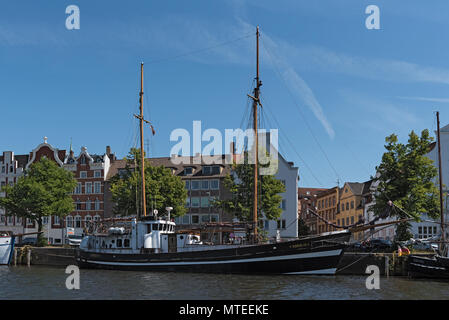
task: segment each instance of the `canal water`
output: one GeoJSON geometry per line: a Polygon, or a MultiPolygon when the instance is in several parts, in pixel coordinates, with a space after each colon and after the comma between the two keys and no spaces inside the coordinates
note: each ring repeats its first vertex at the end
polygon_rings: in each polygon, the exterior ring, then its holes
{"type": "Polygon", "coordinates": [[[0,300],[78,300],[224,300],[360,300],[404,300],[449,299],[449,282],[422,280],[414,280],[404,277],[380,277],[379,289],[367,289],[366,284],[367,276],[350,276],[346,275],[324,276],[276,275],[277,276],[206,274],[164,273],[94,270],[80,270],[80,288],[76,290],[67,290],[66,279],[71,275],[65,273],[65,268],[59,268],[36,266],[0,266],[0,300]]]}

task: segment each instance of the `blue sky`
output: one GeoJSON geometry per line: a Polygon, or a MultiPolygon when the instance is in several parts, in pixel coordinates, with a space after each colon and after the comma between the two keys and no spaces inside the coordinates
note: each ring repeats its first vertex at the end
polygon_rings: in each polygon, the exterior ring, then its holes
{"type": "Polygon", "coordinates": [[[203,129],[215,128],[221,131],[238,128],[244,123],[252,81],[255,75],[255,26],[259,24],[261,32],[261,76],[264,123],[280,130],[280,149],[285,158],[299,166],[301,187],[333,187],[337,181],[366,181],[374,172],[384,151],[384,138],[392,133],[398,134],[400,141],[405,142],[410,131],[436,130],[435,111],[440,111],[441,127],[449,123],[449,24],[447,17],[449,2],[357,0],[338,1],[266,1],[262,0],[216,1],[197,0],[183,1],[26,1],[2,1],[0,9],[0,151],[12,150],[17,154],[27,154],[47,137],[49,143],[60,149],[69,149],[71,138],[76,153],[85,145],[90,153],[103,153],[107,144],[121,159],[136,142],[137,122],[131,114],[138,112],[139,70],[141,61],[145,62],[145,116],[153,121],[157,134],[152,138],[146,129],[150,156],[168,156],[174,144],[169,138],[173,129],[182,128],[192,131],[193,120],[201,120],[203,129]],[[66,7],[73,4],[80,8],[80,30],[65,29],[66,7]],[[373,4],[380,8],[380,30],[367,30],[365,8],[373,4]]]}

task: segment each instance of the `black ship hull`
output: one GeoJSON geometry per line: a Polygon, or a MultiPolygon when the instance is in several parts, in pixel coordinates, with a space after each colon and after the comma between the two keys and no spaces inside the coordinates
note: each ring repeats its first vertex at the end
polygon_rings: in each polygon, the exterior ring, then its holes
{"type": "Polygon", "coordinates": [[[414,278],[422,278],[445,279],[449,279],[449,267],[446,260],[442,261],[436,257],[431,258],[415,256],[410,256],[408,262],[408,271],[410,276],[414,278]]]}
{"type": "Polygon", "coordinates": [[[79,249],[76,257],[78,265],[82,268],[92,268],[122,270],[145,271],[186,272],[215,273],[256,274],[335,274],[338,265],[350,236],[348,232],[317,236],[295,240],[269,244],[242,246],[225,249],[213,249],[198,251],[170,253],[153,253],[123,254],[100,252],[91,252],[79,249]]]}

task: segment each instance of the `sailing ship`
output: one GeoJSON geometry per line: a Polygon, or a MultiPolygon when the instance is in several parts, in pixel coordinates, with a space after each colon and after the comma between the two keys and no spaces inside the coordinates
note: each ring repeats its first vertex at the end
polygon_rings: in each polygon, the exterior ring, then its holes
{"type": "Polygon", "coordinates": [[[440,204],[441,234],[439,242],[439,252],[431,257],[427,257],[415,255],[409,256],[408,263],[408,271],[410,276],[414,278],[428,278],[449,279],[449,260],[448,245],[445,238],[445,226],[443,204],[443,190],[441,156],[440,131],[439,120],[439,112],[436,113],[437,121],[437,133],[439,178],[440,204]]]}
{"type": "MultiPolygon", "coordinates": [[[[82,268],[158,271],[265,274],[335,274],[337,268],[351,235],[349,230],[337,231],[285,241],[278,241],[271,243],[258,243],[257,227],[258,179],[257,160],[254,165],[254,203],[253,208],[252,243],[227,244],[217,245],[202,243],[195,233],[176,231],[176,223],[170,219],[170,207],[166,208],[167,214],[165,218],[146,214],[143,141],[143,122],[149,123],[143,116],[143,62],[141,68],[140,115],[135,115],[140,121],[142,196],[142,215],[136,218],[126,219],[110,219],[114,224],[85,237],[76,252],[77,263],[82,268]]],[[[259,93],[261,82],[259,78],[259,28],[257,27],[256,37],[257,41],[257,73],[253,99],[253,121],[255,141],[255,154],[258,154],[257,108],[260,104],[259,93]]]]}
{"type": "Polygon", "coordinates": [[[0,265],[9,265],[14,251],[15,237],[12,233],[5,231],[1,231],[0,234],[0,265]]]}

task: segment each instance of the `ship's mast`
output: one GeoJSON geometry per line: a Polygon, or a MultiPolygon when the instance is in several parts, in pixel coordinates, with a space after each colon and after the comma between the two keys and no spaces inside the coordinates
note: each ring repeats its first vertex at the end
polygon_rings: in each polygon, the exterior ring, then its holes
{"type": "Polygon", "coordinates": [[[140,140],[141,168],[141,175],[142,179],[141,183],[142,193],[142,211],[144,218],[146,215],[146,203],[145,182],[145,178],[144,171],[145,167],[144,156],[144,149],[143,144],[144,146],[143,125],[144,123],[143,110],[143,61],[141,64],[141,86],[139,96],[140,94],[140,115],[133,115],[140,120],[140,140]]]}
{"type": "Polygon", "coordinates": [[[444,215],[443,204],[443,194],[442,187],[443,183],[442,174],[441,153],[440,138],[440,130],[439,117],[439,113],[437,110],[436,114],[437,120],[437,133],[438,149],[438,153],[439,175],[439,191],[440,195],[439,199],[440,201],[441,223],[441,235],[440,250],[444,249],[445,235],[444,215]]]}
{"type": "Polygon", "coordinates": [[[259,79],[259,28],[257,25],[256,34],[256,85],[254,89],[254,97],[250,97],[253,99],[253,119],[254,141],[254,175],[253,204],[254,202],[253,209],[254,238],[255,242],[257,239],[257,229],[258,201],[258,105],[260,102],[259,97],[261,82],[259,79]]]}
{"type": "Polygon", "coordinates": [[[143,205],[142,203],[143,216],[146,216],[146,202],[145,181],[145,177],[144,173],[145,169],[144,156],[144,148],[143,123],[144,121],[143,114],[143,63],[142,61],[141,66],[141,80],[140,101],[140,139],[141,145],[140,149],[141,159],[141,165],[142,187],[142,199],[143,205]]]}

